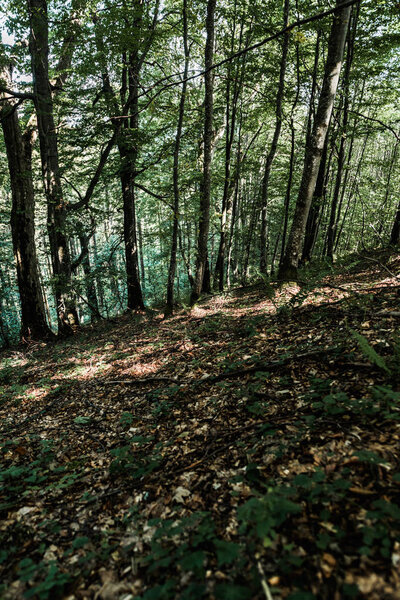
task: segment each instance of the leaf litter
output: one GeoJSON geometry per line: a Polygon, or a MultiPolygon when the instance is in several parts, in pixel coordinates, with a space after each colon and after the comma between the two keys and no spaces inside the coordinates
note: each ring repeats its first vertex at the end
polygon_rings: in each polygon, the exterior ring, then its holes
{"type": "Polygon", "coordinates": [[[1,396],[0,597],[5,599],[34,598],[102,599],[207,598],[339,599],[343,598],[400,599],[400,476],[399,453],[400,425],[400,343],[398,329],[399,257],[390,258],[390,273],[377,262],[359,261],[355,268],[337,270],[315,285],[255,286],[208,298],[189,312],[182,311],[164,322],[161,315],[124,315],[114,323],[88,327],[72,339],[1,353],[1,396]]]}

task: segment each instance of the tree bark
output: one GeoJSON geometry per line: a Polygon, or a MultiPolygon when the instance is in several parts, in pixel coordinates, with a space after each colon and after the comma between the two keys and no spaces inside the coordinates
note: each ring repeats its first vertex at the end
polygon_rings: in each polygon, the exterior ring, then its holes
{"type": "Polygon", "coordinates": [[[82,263],[81,263],[85,277],[85,282],[84,280],[87,302],[90,312],[91,321],[103,318],[102,317],[99,308],[95,284],[90,261],[89,244],[90,237],[81,227],[78,234],[81,250],[81,255],[83,255],[82,263]]]}
{"type": "Polygon", "coordinates": [[[327,131],[337,90],[340,73],[342,65],[344,48],[349,22],[351,7],[340,8],[345,0],[336,0],[337,11],[334,16],[328,46],[328,53],[326,62],[323,82],[311,138],[307,145],[303,173],[295,210],[294,218],[284,258],[279,270],[279,279],[296,279],[299,260],[301,255],[306,223],[315,187],[327,131]]]}
{"type": "MultiPolygon", "coordinates": [[[[275,119],[275,127],[270,149],[266,159],[261,189],[261,219],[260,242],[260,272],[267,275],[267,236],[268,218],[267,220],[269,183],[272,165],[275,158],[282,125],[282,107],[285,82],[286,67],[289,42],[289,34],[284,34],[283,40],[278,89],[276,98],[275,119]]],[[[290,0],[285,0],[284,6],[283,23],[283,28],[287,27],[289,22],[289,8],[290,0]]]]}
{"type": "Polygon", "coordinates": [[[78,324],[78,319],[74,300],[71,293],[71,261],[68,240],[66,233],[66,205],[64,200],[60,174],[57,132],[54,120],[53,101],[50,81],[48,60],[49,54],[47,4],[46,0],[28,0],[30,27],[30,49],[33,80],[34,100],[37,118],[43,181],[46,195],[48,212],[48,227],[57,312],[59,334],[63,335],[71,333],[78,324]]]}
{"type": "MultiPolygon", "coordinates": [[[[0,93],[2,100],[0,114],[7,156],[11,187],[12,202],[11,219],[11,226],[13,249],[16,265],[18,286],[21,308],[21,327],[20,334],[22,338],[44,339],[50,338],[54,335],[47,324],[35,244],[35,221],[34,213],[35,201],[31,167],[32,131],[29,125],[23,135],[21,129],[17,109],[13,100],[7,98],[7,94],[0,93]]],[[[7,84],[11,81],[11,75],[4,70],[2,74],[7,84]]]]}
{"type": "Polygon", "coordinates": [[[391,233],[390,242],[391,245],[395,245],[399,244],[400,240],[400,203],[399,201],[396,214],[391,233]]]}
{"type": "Polygon", "coordinates": [[[342,125],[340,129],[340,141],[337,162],[337,167],[335,183],[331,206],[331,209],[327,234],[327,257],[332,261],[333,259],[334,249],[340,215],[340,205],[339,201],[345,161],[347,134],[349,115],[350,92],[349,88],[350,80],[350,73],[354,49],[354,39],[356,31],[356,16],[352,21],[352,27],[348,27],[347,52],[343,81],[343,98],[342,125]]]}
{"type": "Polygon", "coordinates": [[[200,198],[200,213],[196,268],[195,280],[191,295],[191,303],[192,305],[199,299],[203,285],[203,280],[206,268],[207,256],[207,247],[209,227],[210,213],[211,181],[211,163],[213,128],[213,74],[210,68],[212,66],[214,53],[214,17],[216,4],[216,0],[208,0],[207,9],[206,28],[207,36],[205,50],[205,87],[204,142],[203,177],[200,198]]]}
{"type": "MultiPolygon", "coordinates": [[[[246,55],[243,55],[243,59],[238,65],[233,75],[233,91],[231,95],[232,75],[232,62],[228,64],[226,95],[226,118],[225,141],[225,173],[223,194],[221,212],[220,233],[220,237],[214,276],[214,287],[219,289],[221,293],[224,288],[225,262],[228,228],[228,218],[234,197],[239,173],[240,153],[236,162],[236,168],[233,174],[231,172],[231,165],[232,149],[234,141],[238,107],[239,96],[242,88],[245,71],[245,61],[246,55]]],[[[234,22],[232,30],[230,51],[233,55],[236,30],[236,22],[234,22]]],[[[244,24],[242,19],[239,37],[239,47],[241,47],[244,24]]],[[[239,136],[240,134],[241,123],[239,129],[239,136]]]]}
{"type": "Polygon", "coordinates": [[[179,206],[180,202],[179,181],[179,155],[181,142],[183,123],[185,107],[188,71],[189,67],[189,53],[188,38],[187,15],[187,0],[183,0],[183,10],[182,14],[183,20],[183,33],[184,59],[184,70],[182,87],[179,108],[178,121],[175,139],[173,162],[173,190],[174,194],[173,217],[173,224],[171,250],[167,286],[167,295],[166,304],[164,312],[164,318],[169,316],[173,313],[174,295],[174,285],[177,261],[178,234],[179,224],[179,206]]]}

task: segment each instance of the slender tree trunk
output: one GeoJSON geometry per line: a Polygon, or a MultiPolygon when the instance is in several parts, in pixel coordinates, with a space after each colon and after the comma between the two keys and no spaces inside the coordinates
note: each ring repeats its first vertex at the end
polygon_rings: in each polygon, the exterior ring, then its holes
{"type": "Polygon", "coordinates": [[[244,249],[242,272],[241,281],[243,286],[246,285],[248,279],[249,273],[250,254],[252,245],[252,241],[256,227],[258,210],[257,209],[257,202],[255,198],[253,200],[249,223],[247,230],[247,237],[244,249]]]}
{"type": "MultiPolygon", "coordinates": [[[[288,179],[285,198],[284,205],[284,216],[282,232],[281,250],[280,259],[280,264],[282,263],[285,249],[288,225],[289,217],[289,212],[291,192],[292,185],[293,179],[294,165],[295,153],[295,135],[294,120],[292,116],[291,123],[291,148],[288,179]]],[[[274,268],[274,260],[271,267],[271,272],[274,268]]]]}
{"type": "Polygon", "coordinates": [[[326,138],[323,150],[315,188],[308,216],[306,226],[304,243],[301,260],[303,263],[311,260],[312,255],[316,240],[318,231],[318,226],[321,209],[325,200],[326,190],[325,186],[326,180],[326,172],[328,157],[328,141],[326,138]]]}
{"type": "MultiPolygon", "coordinates": [[[[294,169],[295,155],[295,127],[294,116],[300,93],[300,68],[299,45],[297,42],[296,47],[296,63],[297,85],[296,94],[292,106],[290,121],[291,139],[291,146],[289,166],[289,171],[285,197],[284,206],[284,215],[282,233],[282,237],[281,250],[279,264],[281,264],[284,255],[289,217],[289,211],[294,169]]],[[[271,276],[275,270],[275,259],[281,233],[278,234],[271,265],[271,276]]]]}
{"type": "MultiPolygon", "coordinates": [[[[283,40],[278,89],[276,98],[275,121],[275,127],[272,141],[270,149],[266,159],[261,189],[261,219],[260,242],[260,273],[267,274],[267,234],[268,218],[267,220],[269,183],[272,165],[275,158],[282,125],[282,107],[285,82],[286,67],[289,42],[289,34],[284,34],[283,40]]],[[[284,4],[283,27],[287,27],[289,20],[289,10],[290,0],[285,0],[284,4]]]]}
{"type": "Polygon", "coordinates": [[[138,223],[138,235],[139,249],[140,269],[141,281],[143,289],[144,293],[145,291],[145,286],[146,278],[144,258],[144,252],[143,231],[142,222],[139,218],[138,223]]]}
{"type": "Polygon", "coordinates": [[[1,285],[0,290],[0,332],[4,342],[3,347],[10,347],[10,332],[8,326],[7,320],[8,319],[4,318],[5,312],[5,305],[7,304],[4,300],[3,292],[6,288],[4,275],[0,265],[0,281],[1,285]]]}
{"type": "Polygon", "coordinates": [[[206,26],[207,35],[205,51],[205,83],[204,146],[203,177],[200,198],[200,210],[199,229],[197,253],[196,270],[194,285],[192,289],[191,300],[192,305],[199,299],[203,285],[203,280],[206,268],[207,258],[207,247],[209,227],[210,213],[211,181],[211,163],[213,128],[213,73],[209,70],[213,63],[214,49],[214,17],[216,4],[216,0],[208,0],[206,26]]]}
{"type": "Polygon", "coordinates": [[[391,233],[390,242],[391,245],[395,245],[399,244],[400,240],[400,203],[399,201],[396,214],[391,233]]]}
{"type": "Polygon", "coordinates": [[[350,89],[349,91],[350,77],[350,73],[354,48],[354,38],[356,30],[356,17],[353,18],[352,27],[348,28],[347,43],[347,54],[344,72],[343,83],[343,98],[342,125],[340,129],[340,141],[337,162],[337,167],[336,176],[327,235],[327,257],[333,261],[334,248],[340,214],[339,201],[345,161],[347,134],[349,115],[350,89]]]}
{"type": "Polygon", "coordinates": [[[82,254],[84,257],[81,264],[85,275],[85,287],[88,307],[89,307],[91,319],[92,321],[101,318],[94,279],[90,262],[89,245],[90,237],[82,228],[78,235],[82,254]]]}
{"type": "MultiPolygon", "coordinates": [[[[394,168],[397,162],[398,158],[399,139],[398,139],[393,150],[389,168],[387,176],[386,185],[386,191],[384,201],[382,206],[382,210],[384,210],[389,200],[391,193],[391,179],[393,174],[394,168]]],[[[382,233],[383,225],[383,219],[381,219],[381,225],[378,233],[382,233]]]]}
{"type": "Polygon", "coordinates": [[[328,46],[328,53],[325,68],[324,78],[321,91],[311,139],[307,146],[303,174],[295,210],[294,218],[283,262],[280,267],[279,274],[279,279],[296,279],[299,260],[301,255],[307,218],[316,184],[323,148],[336,94],[343,58],[343,54],[350,16],[351,7],[340,8],[344,0],[336,0],[337,11],[334,16],[328,46]]]}
{"type": "MultiPolygon", "coordinates": [[[[178,235],[179,247],[182,257],[183,261],[185,265],[190,286],[192,287],[194,284],[194,280],[191,268],[190,259],[190,246],[189,244],[188,250],[188,254],[185,253],[182,237],[182,233],[180,229],[178,227],[178,235]]],[[[188,242],[190,245],[190,234],[189,236],[188,242]]]]}
{"type": "Polygon", "coordinates": [[[48,227],[57,311],[59,334],[70,334],[78,324],[78,319],[74,300],[71,293],[71,263],[68,240],[66,233],[66,206],[64,201],[60,173],[57,134],[54,120],[53,101],[50,81],[48,60],[49,54],[47,4],[46,0],[28,0],[30,27],[30,49],[33,80],[34,98],[37,119],[44,188],[46,193],[48,213],[48,227]]]}
{"type": "Polygon", "coordinates": [[[103,282],[98,268],[98,255],[97,240],[96,231],[93,235],[93,249],[96,268],[96,284],[97,292],[99,303],[99,308],[101,312],[105,311],[106,317],[109,318],[109,309],[107,301],[105,294],[103,282]]]}
{"type": "MultiPolygon", "coordinates": [[[[35,202],[31,168],[32,164],[31,152],[33,140],[32,131],[29,126],[23,135],[21,131],[17,109],[13,100],[6,98],[7,94],[0,94],[2,100],[0,114],[8,162],[12,196],[11,227],[14,257],[16,262],[17,277],[21,308],[21,329],[20,334],[22,338],[44,339],[54,336],[47,324],[35,244],[35,219],[34,214],[35,202]]],[[[4,71],[6,83],[11,82],[11,77],[4,71]]]]}
{"type": "Polygon", "coordinates": [[[185,58],[183,79],[180,102],[177,128],[176,132],[174,149],[173,178],[174,203],[173,208],[173,225],[171,251],[168,275],[166,307],[165,306],[164,317],[167,317],[173,313],[174,295],[174,284],[177,261],[178,233],[179,225],[179,204],[180,200],[179,185],[179,156],[184,116],[187,84],[187,79],[189,64],[189,53],[187,23],[187,0],[183,0],[183,36],[184,54],[185,58]]]}
{"type": "MultiPolygon", "coordinates": [[[[222,292],[224,288],[225,260],[228,228],[228,218],[231,208],[237,181],[239,174],[240,155],[238,155],[239,159],[236,163],[236,170],[232,175],[231,170],[231,161],[232,151],[235,135],[239,96],[242,88],[245,71],[245,54],[242,60],[238,65],[233,75],[233,91],[231,95],[232,79],[232,63],[230,62],[228,66],[226,93],[226,115],[225,144],[225,171],[223,195],[221,211],[220,234],[219,244],[214,276],[214,287],[219,289],[222,292]]],[[[232,30],[230,52],[233,54],[236,30],[236,11],[235,14],[235,19],[232,30]]],[[[239,37],[239,47],[241,47],[243,34],[244,21],[242,19],[239,37]]]]}

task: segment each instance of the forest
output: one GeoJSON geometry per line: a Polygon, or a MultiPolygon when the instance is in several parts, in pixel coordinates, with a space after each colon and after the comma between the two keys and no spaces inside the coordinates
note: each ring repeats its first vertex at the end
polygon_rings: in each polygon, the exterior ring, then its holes
{"type": "Polygon", "coordinates": [[[315,1],[204,3],[149,2],[93,3],[76,0],[69,2],[12,2],[3,17],[3,43],[1,49],[1,250],[1,334],[3,346],[30,337],[38,339],[67,334],[86,322],[155,306],[171,314],[176,304],[193,304],[202,293],[250,283],[260,278],[296,279],[298,267],[313,259],[333,261],[339,256],[365,248],[398,243],[400,227],[398,148],[399,144],[399,11],[396,2],[378,1],[324,3],[315,1]]]}
{"type": "Polygon", "coordinates": [[[400,3],[389,0],[3,0],[0,13],[0,599],[135,600],[203,599],[218,600],[397,600],[400,596],[400,309],[400,3]]]}

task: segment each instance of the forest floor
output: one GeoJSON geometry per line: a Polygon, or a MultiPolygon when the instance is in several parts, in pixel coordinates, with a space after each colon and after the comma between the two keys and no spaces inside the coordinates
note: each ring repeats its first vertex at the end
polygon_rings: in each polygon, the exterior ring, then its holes
{"type": "Polygon", "coordinates": [[[0,468],[0,599],[27,598],[112,599],[243,599],[290,600],[365,598],[369,600],[400,599],[400,255],[383,252],[354,257],[318,281],[311,278],[308,284],[259,285],[208,298],[189,312],[181,311],[166,321],[159,315],[124,315],[112,323],[99,323],[62,342],[5,351],[0,354],[0,445],[2,456],[0,468]]]}

